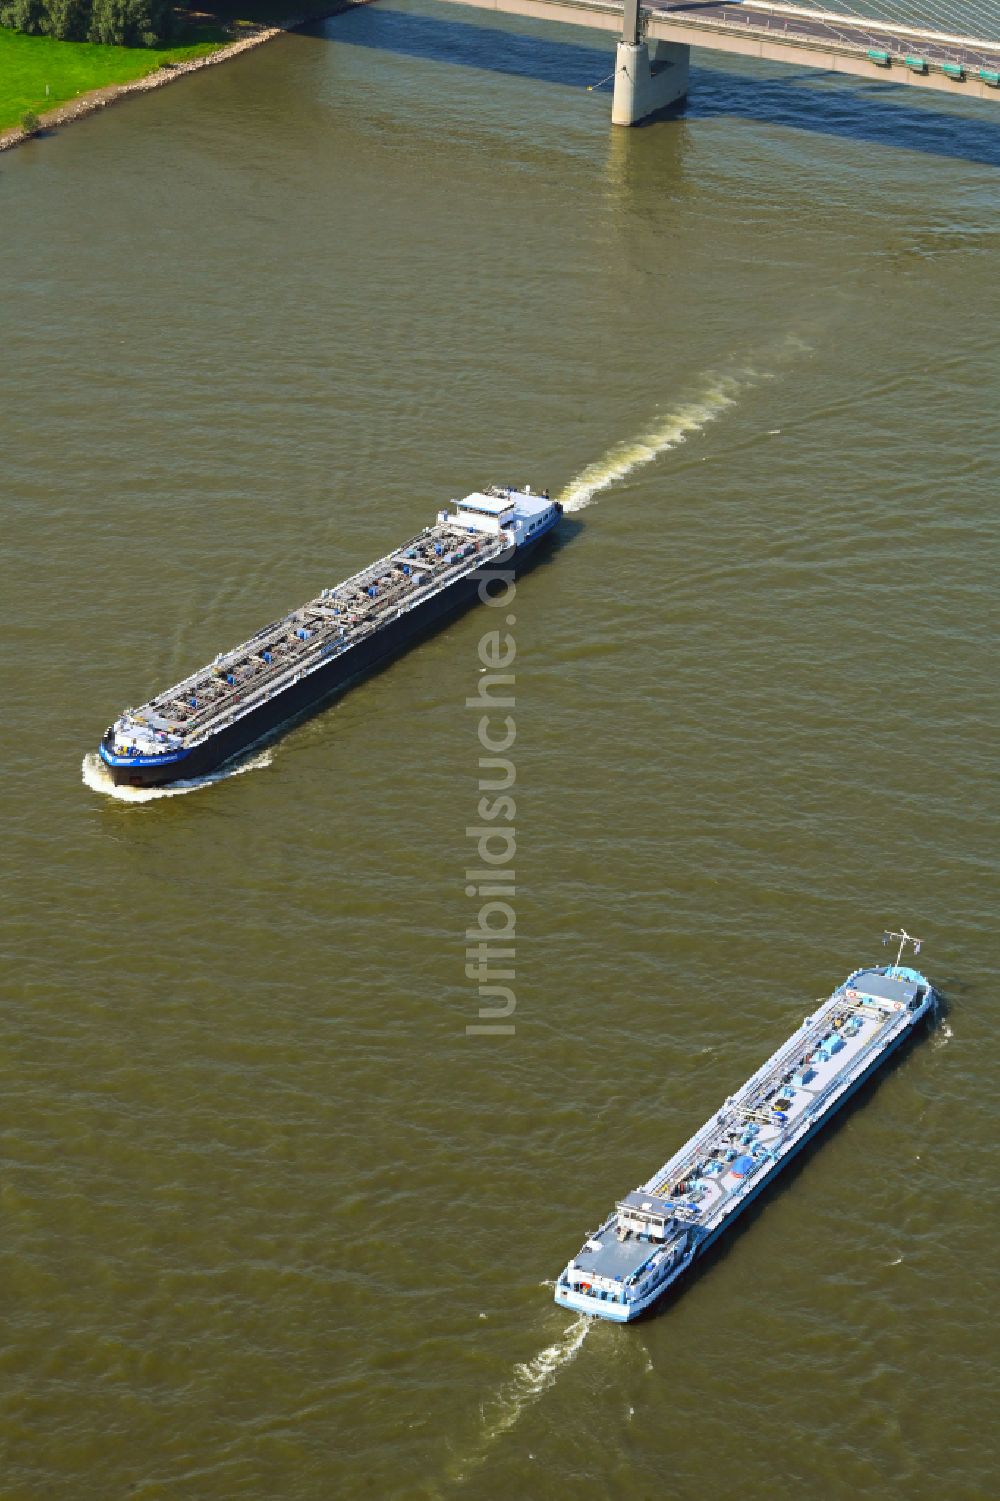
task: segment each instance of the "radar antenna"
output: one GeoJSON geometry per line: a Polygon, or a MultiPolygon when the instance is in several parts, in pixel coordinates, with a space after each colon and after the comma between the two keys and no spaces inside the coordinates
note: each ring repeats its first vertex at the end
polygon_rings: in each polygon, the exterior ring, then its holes
{"type": "Polygon", "coordinates": [[[898,931],[886,930],[883,934],[882,942],[884,947],[895,941],[899,940],[899,946],[893,968],[899,968],[901,959],[906,945],[910,943],[913,947],[914,957],[921,952],[922,940],[910,934],[903,928],[898,931]]]}

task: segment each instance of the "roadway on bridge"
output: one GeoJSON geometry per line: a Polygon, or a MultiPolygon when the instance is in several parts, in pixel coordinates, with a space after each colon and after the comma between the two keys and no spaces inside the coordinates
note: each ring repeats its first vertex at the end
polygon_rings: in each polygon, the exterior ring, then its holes
{"type": "Polygon", "coordinates": [[[768,34],[776,40],[804,39],[814,43],[856,47],[860,50],[884,52],[898,60],[913,56],[923,58],[929,65],[958,64],[971,73],[983,70],[994,71],[1000,68],[1000,44],[966,39],[952,41],[923,32],[895,28],[891,24],[851,19],[846,17],[826,18],[790,7],[718,2],[714,0],[642,0],[644,10],[663,16],[675,16],[686,25],[704,25],[707,30],[717,26],[736,27],[768,34]]]}

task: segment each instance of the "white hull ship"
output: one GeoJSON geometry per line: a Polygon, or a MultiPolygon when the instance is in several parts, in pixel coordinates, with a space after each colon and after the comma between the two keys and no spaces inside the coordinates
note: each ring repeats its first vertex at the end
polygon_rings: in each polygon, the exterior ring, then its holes
{"type": "Polygon", "coordinates": [[[628,1194],[564,1269],[556,1284],[555,1301],[566,1308],[618,1322],[630,1322],[659,1300],[853,1095],[937,1007],[937,994],[923,974],[900,963],[905,943],[921,944],[903,932],[885,936],[900,941],[896,964],[856,970],[715,1114],[640,1188],[628,1194]]]}

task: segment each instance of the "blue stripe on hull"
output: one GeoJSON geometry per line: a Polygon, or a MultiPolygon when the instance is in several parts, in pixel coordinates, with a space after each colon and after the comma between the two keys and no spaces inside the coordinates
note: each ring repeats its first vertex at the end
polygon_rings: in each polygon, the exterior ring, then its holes
{"type": "Polygon", "coordinates": [[[158,769],[181,762],[191,755],[191,751],[186,749],[175,752],[168,752],[152,757],[130,756],[118,756],[108,751],[102,741],[99,747],[99,753],[103,761],[111,768],[154,768],[158,769]]]}

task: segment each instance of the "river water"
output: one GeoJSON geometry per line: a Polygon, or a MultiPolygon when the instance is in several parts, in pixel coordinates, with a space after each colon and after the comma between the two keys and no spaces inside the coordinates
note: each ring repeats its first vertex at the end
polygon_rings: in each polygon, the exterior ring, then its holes
{"type": "Polygon", "coordinates": [[[996,547],[999,115],[985,106],[699,56],[684,118],[612,134],[603,78],[613,54],[597,33],[512,25],[483,13],[395,0],[324,24],[0,158],[5,697],[4,1126],[0,1428],[4,1495],[89,1501],[648,1497],[980,1498],[994,1493],[990,1157],[996,1122],[996,695],[989,650],[996,547]],[[442,500],[494,479],[548,485],[569,503],[562,539],[516,590],[516,1010],[513,1035],[470,1035],[479,1000],[464,967],[480,771],[475,712],[484,612],[469,614],[227,777],[183,795],[120,801],[101,788],[91,753],[110,718],[418,530],[442,500]],[[575,1321],[552,1305],[552,1278],[621,1193],[645,1178],[855,964],[880,957],[883,925],[916,930],[948,1012],[659,1314],[627,1329],[575,1321]]]}

